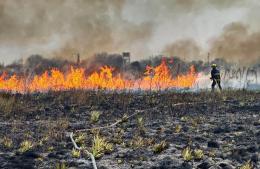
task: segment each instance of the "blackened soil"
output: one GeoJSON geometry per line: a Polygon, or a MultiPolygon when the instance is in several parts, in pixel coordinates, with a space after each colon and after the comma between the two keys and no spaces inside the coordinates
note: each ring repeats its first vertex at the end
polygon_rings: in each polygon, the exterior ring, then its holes
{"type": "Polygon", "coordinates": [[[99,132],[100,137],[104,138],[113,145],[113,151],[104,154],[96,160],[98,168],[116,169],[133,168],[169,169],[173,168],[182,169],[200,168],[205,169],[226,168],[226,169],[239,167],[249,161],[256,168],[260,168],[260,93],[244,91],[225,91],[221,93],[210,93],[206,92],[196,93],[157,92],[151,93],[123,93],[76,91],[56,92],[23,95],[17,94],[0,94],[0,168],[9,169],[22,168],[26,169],[37,168],[58,168],[63,165],[67,168],[92,168],[90,159],[84,154],[77,158],[72,155],[73,146],[68,136],[68,132],[75,132],[75,138],[85,134],[84,141],[78,144],[91,151],[94,135],[99,132]],[[76,132],[77,130],[109,125],[141,110],[141,113],[111,128],[81,132],[76,132]],[[193,157],[190,161],[184,159],[182,152],[186,147],[190,147],[193,157]],[[169,145],[161,152],[154,152],[155,145],[164,141],[169,145]],[[92,112],[100,112],[99,122],[90,121],[92,112]],[[22,151],[21,143],[25,141],[31,142],[31,146],[26,151],[22,151]],[[195,160],[194,149],[203,151],[203,157],[195,160]]]}

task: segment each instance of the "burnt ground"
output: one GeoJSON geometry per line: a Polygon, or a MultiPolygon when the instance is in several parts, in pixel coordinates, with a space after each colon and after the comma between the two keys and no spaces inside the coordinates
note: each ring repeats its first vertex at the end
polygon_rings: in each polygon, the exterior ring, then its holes
{"type": "Polygon", "coordinates": [[[77,143],[91,152],[94,135],[98,135],[113,145],[113,150],[104,152],[96,161],[98,168],[109,169],[140,168],[162,169],[171,168],[182,169],[199,168],[224,169],[238,168],[247,162],[260,169],[260,92],[244,91],[226,91],[219,93],[202,92],[198,93],[157,92],[151,93],[115,93],[80,91],[70,91],[66,92],[54,92],[39,94],[0,94],[0,168],[8,169],[23,168],[92,168],[91,161],[84,152],[78,157],[72,154],[73,146],[67,132],[74,132],[77,143]],[[109,125],[123,118],[123,122],[113,127],[79,132],[77,130],[109,125]],[[186,147],[191,149],[190,159],[181,154],[186,147]],[[99,112],[100,116],[96,123],[91,117],[92,112],[99,112]],[[166,144],[156,151],[157,144],[162,142],[166,144]],[[195,155],[195,150],[202,150],[202,156],[195,155]],[[20,145],[25,141],[31,142],[28,147],[20,145]],[[139,114],[128,119],[126,118],[140,110],[139,114]]]}

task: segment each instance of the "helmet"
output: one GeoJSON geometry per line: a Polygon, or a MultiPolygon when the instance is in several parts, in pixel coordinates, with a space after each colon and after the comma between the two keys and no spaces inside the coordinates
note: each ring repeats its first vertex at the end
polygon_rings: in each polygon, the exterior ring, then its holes
{"type": "Polygon", "coordinates": [[[211,67],[214,68],[218,66],[216,64],[212,64],[211,67]]]}

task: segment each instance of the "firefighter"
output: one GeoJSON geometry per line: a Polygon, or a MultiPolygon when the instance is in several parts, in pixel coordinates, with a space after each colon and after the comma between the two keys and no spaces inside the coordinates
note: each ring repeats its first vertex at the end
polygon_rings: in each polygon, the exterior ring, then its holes
{"type": "Polygon", "coordinates": [[[212,90],[213,92],[216,84],[217,84],[220,90],[222,90],[222,88],[220,82],[221,81],[220,78],[220,72],[217,68],[217,65],[216,64],[212,64],[211,67],[212,67],[211,74],[211,78],[209,78],[213,81],[212,86],[212,90]]]}

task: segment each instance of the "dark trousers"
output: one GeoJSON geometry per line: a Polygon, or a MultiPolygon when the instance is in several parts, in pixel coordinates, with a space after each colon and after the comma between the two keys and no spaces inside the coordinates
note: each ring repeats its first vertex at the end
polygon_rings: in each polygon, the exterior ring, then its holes
{"type": "Polygon", "coordinates": [[[212,87],[212,91],[214,91],[214,90],[216,83],[221,91],[222,89],[220,82],[220,79],[213,79],[212,87]]]}

